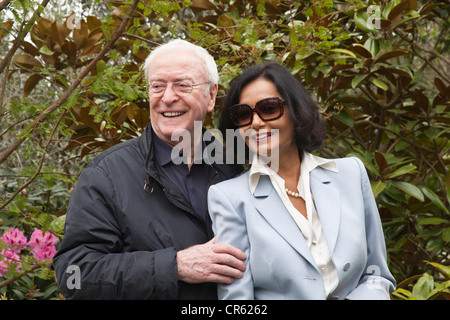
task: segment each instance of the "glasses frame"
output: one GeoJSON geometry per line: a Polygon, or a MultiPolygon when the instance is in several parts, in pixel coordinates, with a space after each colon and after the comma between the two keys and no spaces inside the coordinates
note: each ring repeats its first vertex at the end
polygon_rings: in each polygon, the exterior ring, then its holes
{"type": "Polygon", "coordinates": [[[274,96],[276,97],[270,97],[262,99],[255,103],[255,107],[253,107],[248,104],[236,104],[231,107],[230,108],[230,116],[232,123],[238,127],[242,127],[247,126],[252,124],[254,116],[254,113],[257,113],[261,120],[266,121],[264,122],[276,120],[282,117],[284,113],[284,106],[286,105],[286,101],[279,97],[274,96]],[[280,112],[277,116],[269,118],[264,118],[260,113],[258,109],[258,105],[259,106],[261,102],[267,101],[268,100],[275,100],[278,104],[278,105],[280,112]],[[236,121],[234,116],[237,111],[236,111],[238,107],[243,107],[250,108],[251,112],[252,112],[251,117],[249,122],[244,124],[239,124],[237,120],[236,121]]]}
{"type": "MultiPolygon", "coordinates": [[[[184,81],[166,82],[162,82],[160,83],[166,87],[160,92],[153,92],[152,89],[152,83],[149,84],[149,93],[150,93],[156,96],[163,96],[169,85],[170,83],[170,85],[172,92],[179,96],[187,96],[191,94],[193,92],[194,88],[201,85],[210,83],[210,81],[202,82],[204,83],[191,84],[187,81],[186,84],[189,84],[191,88],[189,92],[181,92],[181,93],[174,90],[174,84],[185,82],[187,80],[182,80],[184,81]]],[[[154,81],[157,82],[159,81],[154,81]]]]}

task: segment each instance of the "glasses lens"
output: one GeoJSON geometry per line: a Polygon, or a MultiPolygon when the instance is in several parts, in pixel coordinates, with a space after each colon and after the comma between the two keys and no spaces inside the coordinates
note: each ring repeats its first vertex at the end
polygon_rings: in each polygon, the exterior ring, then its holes
{"type": "Polygon", "coordinates": [[[177,82],[173,83],[173,89],[176,94],[183,95],[189,94],[192,92],[193,88],[192,84],[189,83],[184,81],[180,81],[182,82],[177,82]]]}
{"type": "Polygon", "coordinates": [[[256,106],[257,112],[260,117],[265,121],[274,120],[278,118],[282,115],[283,107],[283,102],[280,98],[274,97],[275,98],[270,98],[264,99],[258,102],[256,106]]]}
{"type": "Polygon", "coordinates": [[[159,82],[152,82],[150,86],[150,92],[151,92],[155,94],[159,94],[163,92],[164,92],[165,89],[167,85],[165,83],[159,82]]]}
{"type": "Polygon", "coordinates": [[[231,113],[231,117],[236,126],[244,126],[249,124],[252,122],[252,118],[253,114],[252,109],[249,105],[241,104],[240,105],[236,105],[232,108],[231,113]]]}

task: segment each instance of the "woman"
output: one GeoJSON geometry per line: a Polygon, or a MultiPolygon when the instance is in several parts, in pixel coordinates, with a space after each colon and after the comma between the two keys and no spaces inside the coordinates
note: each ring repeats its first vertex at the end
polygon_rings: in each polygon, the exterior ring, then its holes
{"type": "Polygon", "coordinates": [[[363,165],[359,159],[351,158],[328,160],[314,156],[310,153],[321,145],[324,134],[324,125],[319,115],[317,106],[302,85],[283,67],[275,63],[266,63],[249,68],[233,81],[223,111],[219,127],[222,133],[229,129],[238,129],[250,150],[256,155],[248,172],[238,177],[210,187],[208,198],[209,210],[217,237],[216,242],[229,243],[243,250],[247,256],[246,264],[247,268],[242,278],[229,285],[219,285],[218,291],[220,299],[389,299],[389,295],[395,286],[395,281],[387,267],[385,243],[380,220],[368,177],[363,165]],[[277,166],[271,165],[277,160],[277,166]]]}

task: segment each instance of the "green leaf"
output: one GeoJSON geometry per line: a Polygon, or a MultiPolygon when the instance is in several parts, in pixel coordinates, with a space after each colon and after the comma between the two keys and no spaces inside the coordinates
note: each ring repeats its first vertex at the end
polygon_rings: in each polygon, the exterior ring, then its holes
{"type": "Polygon", "coordinates": [[[442,239],[438,239],[432,238],[431,240],[430,238],[426,245],[425,249],[427,252],[431,252],[438,253],[442,251],[445,245],[445,243],[442,239]]]}
{"type": "Polygon", "coordinates": [[[388,178],[392,178],[396,177],[413,172],[418,168],[414,165],[406,165],[396,170],[390,174],[389,173],[388,178]]]}
{"type": "Polygon", "coordinates": [[[50,56],[54,54],[55,52],[50,49],[45,45],[43,46],[39,49],[39,52],[45,55],[49,55],[50,56]]]}
{"type": "Polygon", "coordinates": [[[73,107],[78,100],[79,94],[81,92],[81,88],[78,87],[71,93],[66,102],[65,105],[68,110],[73,107]]]}
{"type": "Polygon", "coordinates": [[[380,49],[380,45],[378,39],[371,37],[369,38],[368,38],[364,44],[364,47],[368,49],[371,53],[373,58],[374,57],[375,57],[379,51],[380,49]]]}
{"type": "Polygon", "coordinates": [[[430,218],[425,218],[418,220],[418,225],[435,225],[443,223],[447,223],[450,221],[441,218],[435,217],[428,217],[430,218]]]}
{"type": "Polygon", "coordinates": [[[354,20],[357,27],[363,31],[368,32],[376,31],[377,30],[370,25],[368,25],[369,16],[367,12],[365,11],[358,11],[360,12],[355,12],[354,16],[354,20]]]}
{"type": "Polygon", "coordinates": [[[385,91],[389,90],[388,89],[388,88],[387,84],[380,80],[376,78],[371,78],[370,81],[376,86],[385,91]]]}
{"type": "Polygon", "coordinates": [[[96,65],[96,69],[98,74],[102,74],[105,70],[106,69],[106,65],[105,61],[101,60],[99,61],[98,61],[96,65]]]}
{"type": "Polygon", "coordinates": [[[352,81],[351,85],[352,83],[352,88],[354,88],[358,87],[361,82],[369,75],[367,74],[360,74],[362,75],[357,75],[353,77],[352,81]]]}
{"type": "Polygon", "coordinates": [[[432,262],[428,262],[427,260],[426,262],[434,267],[442,274],[443,274],[446,279],[450,279],[450,266],[446,266],[438,263],[432,262]]]}
{"type": "Polygon", "coordinates": [[[412,294],[416,299],[427,300],[430,296],[433,291],[434,287],[434,281],[432,276],[426,273],[417,281],[412,290],[412,294]]]}
{"type": "Polygon", "coordinates": [[[376,181],[378,182],[374,182],[371,184],[372,190],[372,191],[375,197],[376,197],[386,188],[387,184],[381,181],[376,181]]]}
{"type": "Polygon", "coordinates": [[[340,121],[346,125],[350,127],[352,127],[354,126],[354,122],[351,116],[345,109],[344,109],[340,111],[340,113],[335,116],[336,119],[340,121]]]}
{"type": "Polygon", "coordinates": [[[441,236],[444,241],[446,242],[450,242],[450,228],[447,228],[443,230],[442,235],[443,236],[441,236]]]}
{"type": "Polygon", "coordinates": [[[425,186],[421,186],[421,190],[427,198],[429,198],[432,202],[434,204],[448,214],[449,212],[449,210],[444,204],[438,195],[437,195],[429,188],[425,186]]]}
{"type": "Polygon", "coordinates": [[[392,184],[393,185],[397,188],[403,191],[409,195],[423,202],[424,200],[424,196],[421,190],[417,187],[407,182],[399,181],[393,181],[392,184]]]}
{"type": "Polygon", "coordinates": [[[337,49],[332,49],[329,51],[335,52],[342,53],[350,56],[356,59],[356,55],[351,51],[346,49],[335,48],[337,49]]]}
{"type": "Polygon", "coordinates": [[[413,299],[411,292],[402,288],[399,288],[392,293],[395,296],[405,300],[413,299]]]}

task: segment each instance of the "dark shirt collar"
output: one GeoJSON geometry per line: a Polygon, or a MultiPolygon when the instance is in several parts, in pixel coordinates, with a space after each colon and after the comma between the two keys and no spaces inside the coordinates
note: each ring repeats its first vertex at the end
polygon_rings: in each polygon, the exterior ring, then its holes
{"type": "Polygon", "coordinates": [[[162,166],[163,166],[173,161],[172,160],[171,157],[172,147],[160,139],[154,131],[152,129],[152,132],[155,150],[155,156],[158,163],[162,166]]]}
{"type": "MultiPolygon", "coordinates": [[[[164,166],[170,163],[172,163],[172,153],[173,147],[166,143],[158,137],[156,133],[152,130],[153,139],[155,148],[155,156],[158,163],[162,166],[164,166]]],[[[202,160],[204,161],[209,159],[203,159],[203,150],[205,149],[206,145],[204,140],[202,138],[202,160]]],[[[179,158],[180,158],[184,157],[183,156],[181,152],[179,154],[179,158]]],[[[210,161],[206,161],[207,164],[210,161]]]]}

